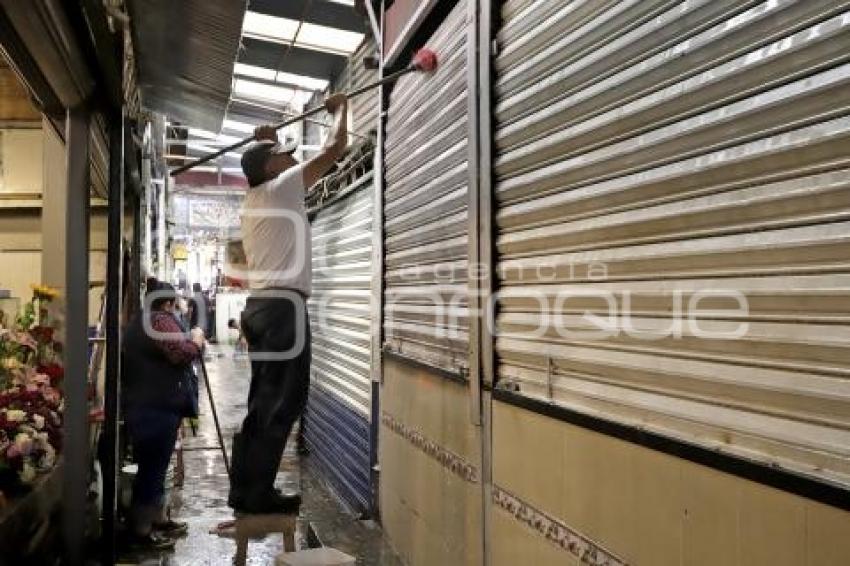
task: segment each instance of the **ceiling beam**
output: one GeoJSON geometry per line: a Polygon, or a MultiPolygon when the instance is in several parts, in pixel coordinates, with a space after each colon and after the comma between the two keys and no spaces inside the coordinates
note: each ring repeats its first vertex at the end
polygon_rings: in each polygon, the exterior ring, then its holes
{"type": "Polygon", "coordinates": [[[297,47],[253,38],[243,38],[243,47],[240,51],[238,62],[246,64],[269,68],[275,70],[314,78],[327,80],[335,76],[345,67],[348,59],[344,56],[297,47]]]}
{"type": "Polygon", "coordinates": [[[305,22],[339,29],[352,32],[365,33],[366,29],[362,17],[355,12],[354,7],[327,0],[251,0],[247,9],[255,12],[299,21],[303,18],[305,22]]]}

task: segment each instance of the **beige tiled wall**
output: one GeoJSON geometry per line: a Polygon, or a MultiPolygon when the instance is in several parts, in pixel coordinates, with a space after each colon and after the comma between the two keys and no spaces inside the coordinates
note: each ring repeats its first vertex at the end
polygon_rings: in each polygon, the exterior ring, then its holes
{"type": "MultiPolygon", "coordinates": [[[[542,511],[552,515],[634,565],[651,566],[847,566],[850,562],[850,514],[800,497],[498,402],[493,407],[493,482],[542,511]]],[[[530,564],[537,566],[573,564],[575,559],[495,506],[491,511],[493,565],[530,564]]]]}
{"type": "MultiPolygon", "coordinates": [[[[850,562],[850,514],[825,505],[495,401],[493,409],[493,483],[572,528],[635,566],[847,566],[850,562]]],[[[382,522],[389,540],[407,565],[477,565],[482,563],[481,485],[463,479],[383,425],[380,440],[382,522]]],[[[480,429],[470,423],[467,391],[464,386],[393,360],[386,361],[381,410],[478,467],[480,460],[480,429]]],[[[491,565],[573,566],[579,561],[503,510],[491,506],[491,565]]]]}
{"type": "MultiPolygon", "coordinates": [[[[482,495],[480,481],[472,483],[456,475],[434,459],[382,424],[379,437],[379,455],[381,466],[380,501],[383,526],[391,543],[404,562],[412,566],[455,565],[480,565],[482,560],[482,495]]],[[[421,369],[389,359],[384,362],[384,383],[382,387],[381,410],[415,431],[475,465],[480,470],[480,429],[470,422],[467,387],[421,369]]]]}

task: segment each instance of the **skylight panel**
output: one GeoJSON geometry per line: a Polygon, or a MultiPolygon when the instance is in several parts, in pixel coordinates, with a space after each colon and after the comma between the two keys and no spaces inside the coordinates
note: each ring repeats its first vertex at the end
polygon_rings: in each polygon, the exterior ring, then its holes
{"type": "Polygon", "coordinates": [[[272,81],[274,81],[276,73],[274,69],[241,63],[236,63],[234,69],[234,74],[272,81]]]}
{"type": "Polygon", "coordinates": [[[227,119],[223,120],[223,129],[227,129],[248,134],[253,134],[256,127],[254,124],[238,121],[227,119]]]}
{"type": "Polygon", "coordinates": [[[189,135],[195,137],[211,140],[215,140],[217,138],[217,134],[206,130],[199,129],[193,128],[189,128],[188,131],[189,135]]]}
{"type": "Polygon", "coordinates": [[[246,13],[243,25],[243,36],[281,43],[290,43],[295,39],[294,45],[298,47],[344,55],[350,55],[363,42],[364,34],[306,22],[299,27],[299,22],[295,20],[262,14],[248,10],[246,13]]]}
{"type": "Polygon", "coordinates": [[[294,20],[259,13],[247,10],[243,22],[243,35],[272,39],[280,41],[292,41],[298,28],[298,22],[294,20]]]}
{"type": "Polygon", "coordinates": [[[294,97],[295,91],[290,88],[266,84],[237,78],[234,85],[233,90],[234,94],[251,98],[277,102],[288,102],[294,97]]]}
{"type": "Polygon", "coordinates": [[[187,148],[193,150],[209,153],[215,152],[217,149],[206,145],[201,143],[191,141],[187,143],[187,148]]]}
{"type": "Polygon", "coordinates": [[[347,31],[305,22],[302,27],[298,35],[295,45],[300,47],[309,48],[333,52],[348,55],[355,51],[363,40],[365,34],[347,31]]]}
{"type": "Polygon", "coordinates": [[[310,92],[304,91],[298,91],[295,96],[293,103],[302,107],[306,105],[312,97],[314,95],[310,92]]]}
{"type": "Polygon", "coordinates": [[[278,72],[276,78],[277,82],[295,85],[299,86],[311,91],[324,91],[327,87],[330,81],[284,72],[278,72]]]}

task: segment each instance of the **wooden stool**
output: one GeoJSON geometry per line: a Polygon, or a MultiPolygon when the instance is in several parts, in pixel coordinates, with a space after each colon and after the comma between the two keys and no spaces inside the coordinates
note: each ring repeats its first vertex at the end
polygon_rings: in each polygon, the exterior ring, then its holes
{"type": "Polygon", "coordinates": [[[281,533],[283,538],[283,544],[285,552],[295,552],[295,530],[297,514],[280,514],[248,515],[238,515],[235,520],[235,536],[237,548],[233,563],[237,566],[242,566],[246,565],[248,542],[250,538],[262,537],[274,533],[281,533]]]}

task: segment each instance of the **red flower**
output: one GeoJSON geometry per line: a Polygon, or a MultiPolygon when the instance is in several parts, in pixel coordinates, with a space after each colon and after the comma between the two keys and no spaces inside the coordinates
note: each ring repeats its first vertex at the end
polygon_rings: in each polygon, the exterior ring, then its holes
{"type": "Polygon", "coordinates": [[[51,385],[55,386],[64,378],[64,368],[60,365],[56,363],[51,363],[42,365],[37,368],[38,372],[48,375],[50,377],[51,385]]]}
{"type": "Polygon", "coordinates": [[[44,344],[48,344],[52,342],[54,334],[54,328],[47,326],[37,326],[29,330],[30,333],[37,342],[44,344]]]}

